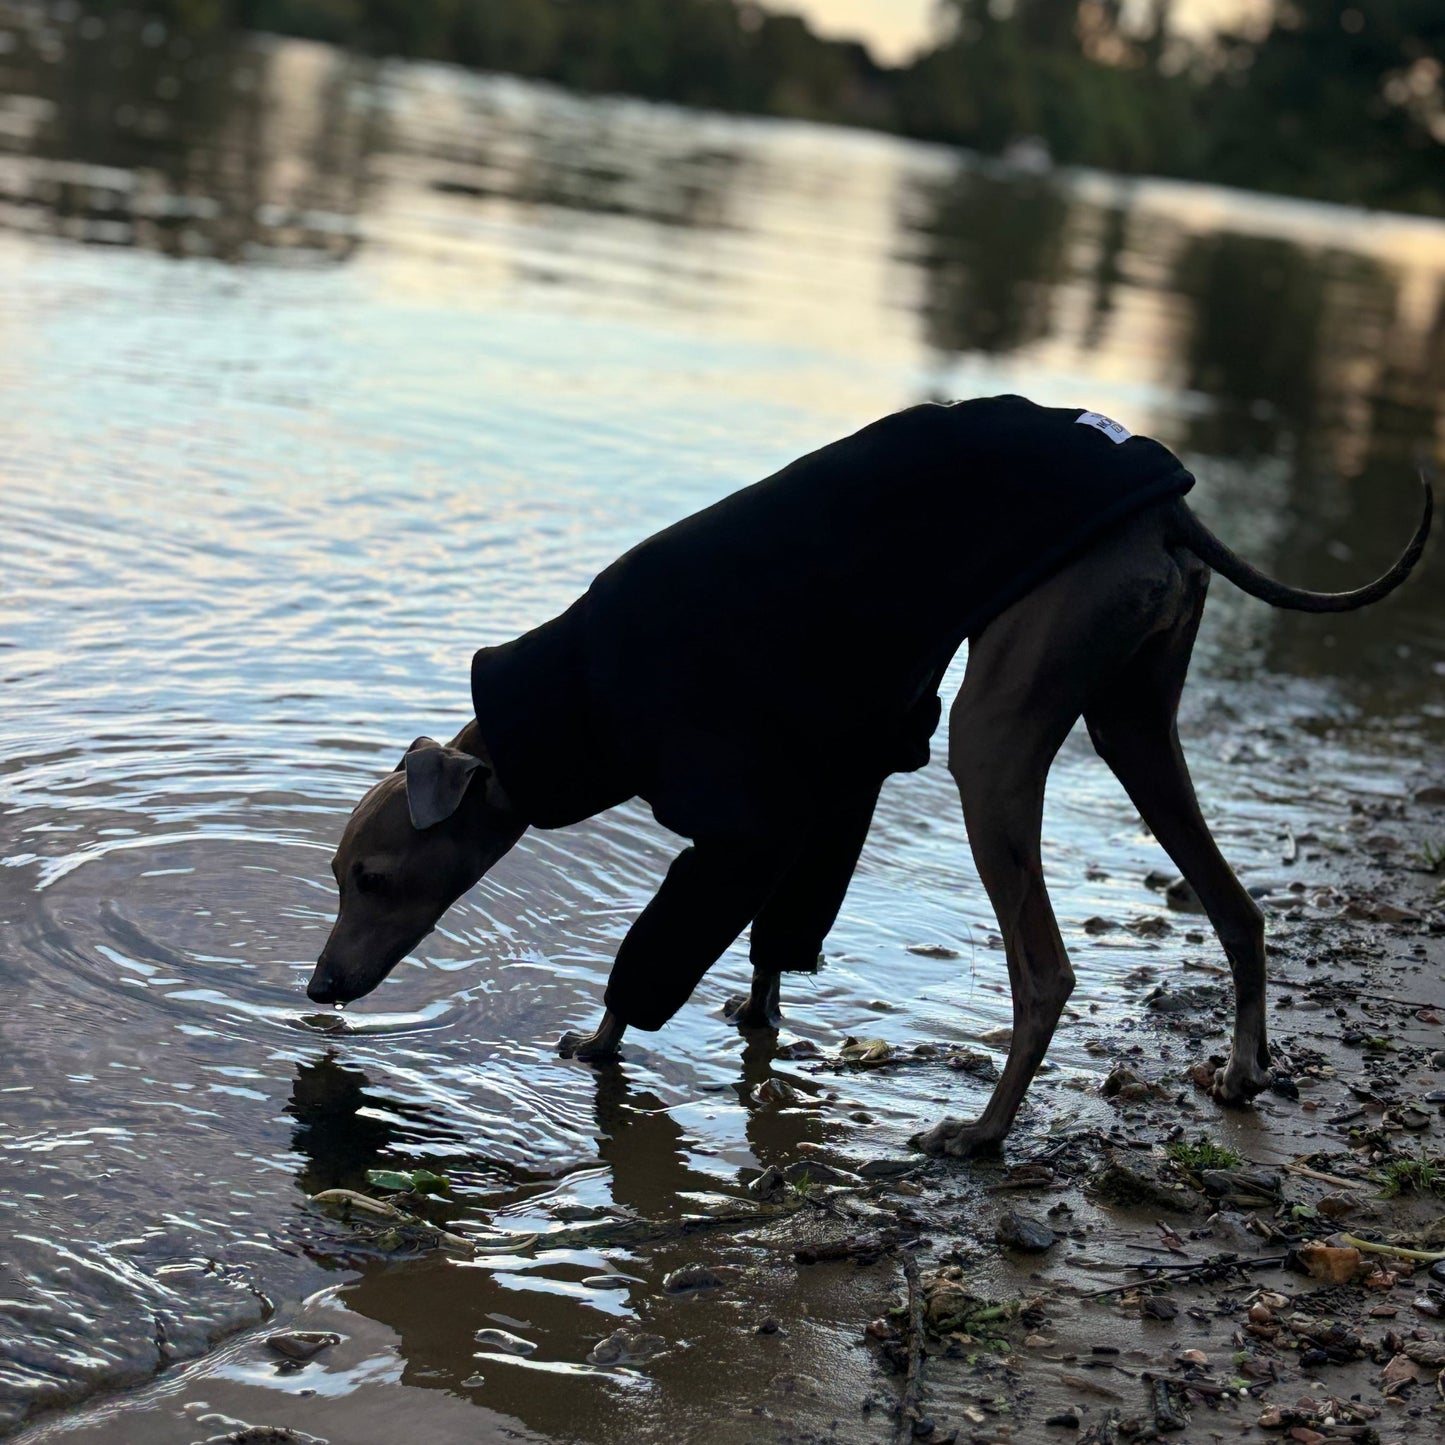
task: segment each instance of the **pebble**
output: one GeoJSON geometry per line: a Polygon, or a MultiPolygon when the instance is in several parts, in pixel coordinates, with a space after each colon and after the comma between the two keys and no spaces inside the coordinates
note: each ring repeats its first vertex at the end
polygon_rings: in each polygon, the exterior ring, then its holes
{"type": "Polygon", "coordinates": [[[1017,1211],[1009,1210],[1000,1219],[996,1232],[996,1240],[1005,1247],[1028,1253],[1044,1253],[1056,1244],[1057,1238],[1053,1230],[1041,1222],[1017,1211]]]}
{"type": "Polygon", "coordinates": [[[857,1171],[862,1177],[872,1179],[891,1177],[914,1171],[919,1167],[919,1161],[915,1159],[886,1157],[867,1160],[859,1166],[857,1171]]]}
{"type": "Polygon", "coordinates": [[[587,1356],[587,1362],[596,1365],[613,1365],[647,1358],[663,1350],[667,1344],[662,1337],[624,1329],[618,1329],[597,1344],[587,1356]]]}
{"type": "Polygon", "coordinates": [[[535,1343],[505,1330],[494,1328],[485,1328],[476,1332],[474,1339],[479,1344],[511,1356],[526,1356],[535,1353],[538,1347],[535,1343]]]}
{"type": "Polygon", "coordinates": [[[668,1293],[677,1294],[720,1288],[729,1282],[728,1277],[719,1271],[705,1266],[695,1265],[681,1268],[665,1275],[662,1288],[668,1293]]]}
{"type": "Polygon", "coordinates": [[[340,1343],[342,1336],[329,1332],[289,1331],[274,1333],[266,1337],[265,1343],[271,1350],[289,1360],[297,1362],[309,1361],[322,1350],[340,1343]]]}

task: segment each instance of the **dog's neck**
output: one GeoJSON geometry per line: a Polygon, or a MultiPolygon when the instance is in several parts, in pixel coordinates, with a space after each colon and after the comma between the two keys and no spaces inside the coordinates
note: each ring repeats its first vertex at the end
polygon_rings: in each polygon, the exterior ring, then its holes
{"type": "Polygon", "coordinates": [[[498,776],[494,761],[481,735],[477,721],[473,717],[451,741],[449,746],[481,760],[487,769],[487,803],[501,811],[511,813],[514,809],[510,799],[498,776]]]}

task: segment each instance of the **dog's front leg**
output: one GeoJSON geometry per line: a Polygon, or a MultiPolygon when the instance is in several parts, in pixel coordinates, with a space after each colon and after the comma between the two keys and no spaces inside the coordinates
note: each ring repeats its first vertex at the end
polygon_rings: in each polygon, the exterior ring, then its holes
{"type": "Polygon", "coordinates": [[[755,966],[749,993],[745,996],[740,995],[728,1000],[724,1007],[724,1016],[741,1031],[754,1030],[779,1029],[783,1022],[781,1008],[781,980],[778,972],[766,972],[755,966]]]}
{"type": "Polygon", "coordinates": [[[616,1056],[618,1042],[629,1025],[647,1031],[659,1030],[683,1005],[705,973],[756,914],[775,886],[781,871],[780,853],[767,842],[701,840],[675,858],[658,892],[632,926],[618,950],[605,996],[606,1012],[598,1029],[592,1035],[565,1034],[557,1045],[562,1056],[595,1060],[616,1056]]]}
{"type": "Polygon", "coordinates": [[[620,1044],[627,1027],[610,1010],[606,1010],[598,1027],[593,1033],[585,1035],[572,1031],[565,1032],[559,1040],[557,1046],[560,1057],[590,1062],[600,1062],[618,1058],[620,1054],[620,1044]]]}

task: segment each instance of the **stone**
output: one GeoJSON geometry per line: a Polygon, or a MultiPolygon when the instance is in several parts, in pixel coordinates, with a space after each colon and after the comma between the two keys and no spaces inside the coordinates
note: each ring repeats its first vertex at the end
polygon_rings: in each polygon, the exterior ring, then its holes
{"type": "Polygon", "coordinates": [[[265,1343],[272,1351],[288,1360],[299,1363],[308,1361],[325,1349],[341,1343],[341,1335],[328,1332],[286,1331],[274,1333],[266,1337],[265,1343]]]}
{"type": "Polygon", "coordinates": [[[485,1328],[478,1331],[474,1337],[475,1341],[490,1351],[515,1356],[526,1356],[535,1353],[538,1347],[535,1343],[505,1330],[496,1328],[485,1328]]]}
{"type": "Polygon", "coordinates": [[[1006,1248],[1026,1253],[1045,1253],[1057,1243],[1057,1236],[1047,1225],[1015,1210],[1009,1210],[1000,1219],[996,1232],[997,1242],[1006,1248]]]}

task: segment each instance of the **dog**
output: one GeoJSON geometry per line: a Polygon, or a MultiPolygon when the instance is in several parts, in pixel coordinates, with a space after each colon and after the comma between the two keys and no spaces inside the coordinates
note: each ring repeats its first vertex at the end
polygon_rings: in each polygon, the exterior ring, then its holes
{"type": "Polygon", "coordinates": [[[690,840],[619,947],[596,1030],[560,1039],[561,1055],[596,1062],[615,1058],[626,1028],[658,1029],[682,1006],[708,968],[749,925],[753,985],[732,1019],[742,1031],[778,1027],[782,973],[813,970],[842,902],[885,777],[922,766],[942,710],[936,691],[953,653],[968,640],[967,674],[949,714],[948,766],[958,786],[971,849],[1004,937],[1014,1026],[1006,1064],[979,1119],[945,1119],[912,1140],[923,1152],[963,1157],[1000,1147],[1043,1058],[1075,981],[1041,872],[1040,831],[1046,779],[1055,754],[1079,717],[1153,834],[1197,893],[1232,967],[1236,1009],[1231,1050],[1211,1089],[1220,1104],[1241,1105],[1269,1085],[1263,916],[1216,847],[1195,798],[1175,719],[1212,569],[1271,606],[1318,612],[1354,610],[1386,597],[1413,571],[1429,534],[1434,497],[1423,469],[1424,513],[1408,549],[1382,577],[1354,591],[1323,595],[1276,582],[1233,553],[1200,523],[1182,499],[1194,479],[1168,449],[1095,412],[1045,407],[1011,396],[908,408],[824,448],[646,540],[606,569],[565,613],[513,641],[472,658],[473,719],[446,745],[422,736],[355,807],[333,860],[340,910],[306,991],[320,1005],[368,994],[530,827],[562,827],[639,796],[664,826],[690,840]]]}

